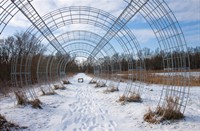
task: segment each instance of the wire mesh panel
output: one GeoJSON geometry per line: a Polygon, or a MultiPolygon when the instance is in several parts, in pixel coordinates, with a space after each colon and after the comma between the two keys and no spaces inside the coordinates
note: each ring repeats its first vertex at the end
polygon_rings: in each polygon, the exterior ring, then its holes
{"type": "Polygon", "coordinates": [[[137,102],[141,102],[141,96],[143,91],[145,76],[145,70],[143,61],[140,57],[140,59],[137,59],[139,58],[133,55],[129,55],[128,58],[128,73],[127,71],[128,78],[127,85],[125,90],[123,96],[127,98],[132,98],[137,97],[133,101],[137,102]]]}
{"type": "Polygon", "coordinates": [[[61,80],[60,82],[59,71],[60,61],[62,60],[62,56],[61,56],[57,55],[59,56],[54,57],[56,56],[52,57],[52,58],[50,62],[49,71],[49,78],[51,82],[53,87],[55,88],[55,86],[57,86],[61,87],[62,85],[61,80]]]}
{"type": "Polygon", "coordinates": [[[12,65],[11,69],[12,69],[11,75],[11,79],[13,90],[15,93],[17,97],[21,97],[25,100],[33,100],[37,98],[37,96],[34,90],[30,85],[32,85],[31,74],[30,70],[31,66],[31,62],[29,61],[31,56],[23,55],[18,55],[20,56],[13,57],[12,60],[11,65],[12,65]]]}
{"type": "Polygon", "coordinates": [[[60,61],[59,70],[58,74],[59,72],[60,81],[64,82],[62,83],[64,84],[69,83],[69,79],[68,81],[67,76],[65,69],[68,62],[70,61],[68,57],[67,59],[64,55],[63,58],[61,62],[60,61]]]}
{"type": "Polygon", "coordinates": [[[169,102],[177,106],[173,107],[172,111],[179,111],[182,113],[184,113],[189,93],[189,88],[187,88],[189,83],[189,80],[187,76],[185,78],[185,72],[189,72],[189,64],[187,64],[189,59],[187,53],[187,49],[185,39],[181,29],[178,22],[175,17],[173,13],[164,1],[158,1],[154,0],[147,2],[147,4],[141,9],[141,13],[143,16],[147,21],[151,27],[155,34],[160,45],[160,47],[163,52],[163,59],[164,69],[168,77],[165,81],[167,86],[163,86],[162,92],[158,106],[158,107],[169,108],[169,102]],[[181,76],[178,75],[172,76],[172,73],[179,73],[177,72],[181,73],[181,76]]]}
{"type": "Polygon", "coordinates": [[[1,0],[0,3],[0,36],[7,25],[10,21],[15,15],[19,10],[15,7],[10,0],[1,0]]]}
{"type": "Polygon", "coordinates": [[[170,116],[172,116],[174,112],[184,113],[189,93],[189,88],[187,88],[189,83],[188,77],[184,77],[185,72],[189,72],[189,59],[187,53],[187,49],[185,39],[179,24],[175,17],[173,13],[167,5],[165,1],[159,0],[152,0],[146,1],[144,5],[141,5],[140,2],[134,0],[129,2],[129,8],[133,10],[139,8],[138,12],[143,16],[148,23],[152,29],[157,39],[161,49],[163,52],[163,61],[164,69],[169,78],[165,79],[164,78],[165,84],[163,87],[159,103],[157,109],[160,115],[164,116],[167,110],[170,110],[170,116]],[[183,74],[180,76],[176,75],[173,78],[171,74],[178,72],[183,74]]]}
{"type": "Polygon", "coordinates": [[[43,94],[48,93],[52,93],[53,91],[53,89],[50,85],[49,71],[49,67],[51,58],[51,56],[43,56],[41,55],[38,62],[37,69],[37,80],[40,85],[40,88],[43,94]]]}
{"type": "MultiPolygon", "coordinates": [[[[124,51],[124,53],[130,55],[128,59],[128,78],[129,80],[124,95],[128,97],[133,94],[142,95],[143,83],[145,78],[144,73],[144,64],[138,43],[135,37],[126,25],[136,14],[140,14],[146,21],[154,32],[162,52],[165,75],[168,78],[163,80],[164,84],[158,105],[156,110],[171,108],[171,117],[174,110],[183,113],[184,113],[189,94],[189,90],[188,86],[189,82],[189,77],[188,73],[190,69],[189,60],[185,39],[179,24],[173,13],[167,5],[165,1],[161,0],[133,0],[129,1],[127,6],[117,18],[106,12],[95,8],[78,6],[63,8],[49,13],[43,17],[41,17],[31,3],[27,0],[4,0],[0,2],[0,35],[12,18],[19,10],[33,25],[26,31],[36,34],[41,43],[45,38],[53,48],[62,55],[68,56],[70,54],[75,54],[86,57],[89,59],[98,57],[97,58],[100,62],[94,66],[94,71],[95,75],[100,77],[104,84],[106,83],[110,73],[110,67],[113,75],[115,74],[119,68],[115,62],[111,63],[106,59],[100,60],[103,55],[109,55],[106,57],[111,57],[116,50],[108,43],[114,38],[124,51]],[[100,35],[94,33],[94,30],[90,32],[72,31],[72,33],[67,32],[65,39],[63,35],[56,38],[55,34],[57,30],[68,25],[79,24],[89,25],[93,27],[101,29],[104,33],[100,35]],[[85,41],[90,39],[91,44],[95,39],[96,45],[93,44],[93,48],[89,51],[83,48],[81,50],[77,48],[71,47],[72,48],[68,53],[61,43],[62,39],[66,43],[71,42],[73,43],[75,38],[81,40],[85,41]]],[[[19,55],[12,58],[11,76],[13,89],[24,93],[26,99],[35,99],[36,95],[34,91],[29,88],[32,83],[31,65],[32,57],[32,53],[28,53],[25,55],[19,55]]],[[[49,56],[41,56],[37,68],[37,81],[43,83],[47,82],[48,83],[57,80],[63,76],[68,61],[61,60],[63,58],[56,59],[55,55],[50,50],[49,56]]],[[[160,114],[163,115],[167,112],[165,111],[160,114]]]]}
{"type": "Polygon", "coordinates": [[[110,64],[110,71],[109,76],[110,74],[110,80],[111,80],[109,84],[108,85],[107,90],[112,92],[117,91],[119,91],[119,87],[121,80],[121,59],[120,59],[118,54],[115,54],[115,55],[111,57],[110,64]]]}
{"type": "Polygon", "coordinates": [[[22,0],[11,0],[14,5],[21,11],[34,26],[48,41],[56,50],[62,54],[66,54],[66,52],[62,47],[59,42],[56,38],[55,36],[44,21],[32,5],[30,1],[22,0]]]}
{"type": "Polygon", "coordinates": [[[100,71],[100,75],[99,73],[100,77],[100,78],[98,82],[97,83],[96,87],[104,87],[108,86],[106,85],[108,81],[109,77],[110,70],[109,69],[109,59],[105,59],[103,58],[99,60],[100,66],[99,64],[100,68],[99,67],[100,71]]]}
{"type": "Polygon", "coordinates": [[[100,66],[96,64],[94,64],[93,67],[93,73],[94,75],[91,81],[90,82],[91,84],[95,84],[99,81],[100,75],[100,66]]]}
{"type": "MultiPolygon", "coordinates": [[[[79,7],[74,6],[72,7],[68,7],[57,10],[50,13],[44,16],[43,19],[49,26],[49,29],[53,32],[57,30],[62,27],[74,24],[84,24],[92,25],[101,29],[105,30],[107,32],[110,28],[112,26],[111,23],[115,23],[116,19],[114,16],[104,11],[97,9],[89,7],[77,6],[79,7]],[[87,12],[87,13],[80,15],[76,12],[80,12],[82,11],[87,12]],[[60,20],[59,21],[56,25],[55,22],[51,20],[54,19],[60,20]],[[83,15],[85,15],[89,18],[88,19],[84,19],[83,15]],[[57,17],[55,18],[53,17],[55,16],[57,17]],[[106,17],[106,19],[102,19],[106,17]],[[58,17],[56,16],[60,16],[61,17],[58,17]]],[[[135,53],[135,54],[140,50],[139,45],[135,37],[132,33],[126,26],[122,26],[122,30],[118,30],[118,32],[119,33],[115,34],[115,37],[120,44],[123,49],[125,53],[135,53]]],[[[35,32],[33,27],[28,28],[28,32],[35,32]]],[[[106,44],[101,47],[102,48],[108,44],[109,43],[102,39],[106,44]]],[[[37,37],[42,41],[43,38],[40,37],[43,35],[41,35],[37,37]]],[[[96,52],[94,55],[100,51],[100,49],[96,51],[96,52]]],[[[75,36],[79,36],[78,34],[75,36]]],[[[92,35],[91,38],[93,38],[92,35]]],[[[34,33],[37,34],[39,33],[34,33]]]]}

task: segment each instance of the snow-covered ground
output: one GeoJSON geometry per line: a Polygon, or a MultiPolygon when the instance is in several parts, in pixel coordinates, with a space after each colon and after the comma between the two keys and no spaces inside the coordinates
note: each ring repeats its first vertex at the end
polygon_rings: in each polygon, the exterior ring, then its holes
{"type": "Polygon", "coordinates": [[[113,131],[111,130],[121,131],[160,130],[167,130],[174,131],[172,130],[186,131],[190,130],[193,131],[195,130],[200,131],[200,87],[191,87],[191,93],[190,98],[186,110],[185,115],[186,117],[182,120],[173,122],[169,124],[159,124],[153,125],[143,121],[143,115],[145,114],[149,107],[155,107],[159,99],[162,86],[156,85],[146,85],[144,90],[144,94],[142,95],[143,101],[142,103],[128,103],[122,106],[120,103],[116,102],[123,91],[126,85],[125,83],[120,84],[120,91],[112,93],[106,94],[102,92],[107,88],[101,88],[97,89],[92,85],[87,83],[92,79],[84,74],[80,73],[69,80],[73,83],[71,85],[67,85],[67,90],[56,90],[57,94],[49,96],[40,96],[39,99],[43,102],[42,109],[34,109],[28,106],[25,107],[21,106],[17,106],[13,99],[5,98],[0,101],[0,113],[4,116],[10,121],[15,123],[21,126],[27,126],[28,128],[23,130],[40,131],[107,131],[113,131]],[[84,78],[84,83],[78,83],[77,80],[80,77],[84,78]]]}

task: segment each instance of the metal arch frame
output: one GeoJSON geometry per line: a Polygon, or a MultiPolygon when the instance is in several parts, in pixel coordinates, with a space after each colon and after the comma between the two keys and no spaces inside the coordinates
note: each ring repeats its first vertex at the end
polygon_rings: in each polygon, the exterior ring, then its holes
{"type": "MultiPolygon", "coordinates": [[[[95,46],[91,44],[84,42],[75,42],[65,45],[63,45],[63,48],[68,48],[69,50],[66,49],[66,50],[70,55],[73,54],[75,53],[73,52],[77,52],[83,50],[83,51],[87,51],[88,52],[87,53],[84,52],[86,54],[89,56],[88,54],[89,54],[90,50],[88,50],[92,47],[93,49],[95,46]],[[83,46],[87,48],[85,49],[84,49],[80,46],[77,48],[72,48],[74,49],[70,48],[70,46],[74,46],[78,47],[75,45],[85,45],[83,46]]],[[[69,62],[62,62],[62,63],[59,68],[59,70],[60,74],[62,71],[63,73],[65,69],[68,63],[69,62]]],[[[93,58],[93,62],[97,61],[97,57],[98,59],[97,55],[96,57],[94,56],[93,58]]],[[[100,56],[105,57],[105,56],[101,51],[99,54],[100,56]]],[[[83,56],[84,55],[80,56],[83,57],[83,56]]],[[[86,57],[85,57],[83,58],[88,58],[86,57]]],[[[65,74],[64,76],[66,77],[65,74]]],[[[60,79],[62,79],[61,77],[60,79]]]]}
{"type": "MultiPolygon", "coordinates": [[[[125,33],[126,35],[124,35],[124,32],[122,32],[122,36],[125,36],[124,38],[117,34],[118,37],[117,38],[118,42],[123,42],[121,43],[122,47],[125,45],[127,48],[128,46],[127,47],[128,43],[130,45],[128,50],[130,50],[131,47],[133,49],[130,43],[132,43],[130,42],[137,43],[136,39],[134,38],[136,37],[133,37],[132,33],[128,32],[126,28],[125,33]],[[129,36],[127,37],[126,37],[127,34],[129,36]]],[[[56,23],[55,20],[53,17],[56,13],[53,13],[55,12],[59,13],[58,14],[62,12],[60,11],[62,9],[58,9],[60,10],[55,11],[50,15],[49,14],[45,15],[45,21],[49,19],[52,20],[53,20],[55,21],[51,21],[47,24],[50,25],[48,24],[53,23],[52,27],[49,28],[52,30],[56,30],[56,27],[57,29],[60,25],[61,26],[67,25],[63,19],[62,17],[61,23],[63,22],[63,24],[61,24],[60,23],[57,25],[54,24],[56,23]]],[[[97,24],[100,28],[101,27],[105,26],[105,20],[103,24],[103,26],[101,23],[97,23],[98,21],[96,20],[94,25],[96,26],[97,24]]],[[[70,7],[72,8],[67,9],[69,8],[62,8],[65,9],[71,10],[69,11],[72,12],[71,9],[73,10],[80,9],[82,8],[80,6],[79,8],[75,7],[70,7]]],[[[143,67],[143,64],[137,64],[136,63],[136,68],[139,65],[139,67],[143,67]]],[[[142,81],[142,80],[144,77],[139,76],[138,78],[142,81]]],[[[73,25],[73,20],[67,20],[65,21],[70,21],[73,25]]],[[[90,22],[83,22],[86,24],[90,24],[90,22]]],[[[137,55],[135,55],[137,54],[133,55],[137,60],[137,55]]],[[[109,29],[109,27],[105,27],[107,28],[108,31],[109,29]]],[[[87,7],[82,7],[84,9],[87,7]]],[[[138,47],[136,46],[135,48],[137,49],[138,47]]],[[[124,50],[124,52],[126,52],[124,48],[123,48],[124,50]]],[[[98,11],[98,15],[99,17],[99,13],[98,11]]],[[[81,16],[77,14],[79,17],[81,16]]],[[[70,17],[70,18],[71,19],[73,16],[70,17]]],[[[55,18],[58,19],[58,18],[59,17],[55,18]]],[[[113,20],[113,19],[114,18],[110,19],[113,20]]],[[[80,20],[81,22],[83,21],[81,20],[80,20]]],[[[141,59],[140,63],[142,61],[141,59]]],[[[63,16],[65,15],[60,15],[63,16]]],[[[89,20],[88,18],[87,20],[89,20]]],[[[102,18],[101,20],[103,20],[102,18]]],[[[69,22],[68,24],[70,24],[69,22]]],[[[33,32],[32,30],[31,32],[33,32]]],[[[136,45],[138,44],[134,44],[136,45]]]]}
{"type": "MultiPolygon", "coordinates": [[[[70,46],[76,46],[79,50],[79,48],[85,50],[83,48],[79,46],[78,48],[76,45],[84,45],[85,49],[86,47],[85,51],[86,50],[88,50],[88,53],[91,48],[90,47],[94,48],[95,46],[89,43],[83,42],[74,42],[69,44],[63,45],[63,48],[67,48],[70,50],[66,50],[70,55],[70,52],[74,52],[72,51],[76,50],[76,48],[74,49],[70,48],[70,46]],[[87,45],[88,47],[89,45],[89,49],[86,48],[88,48],[87,45]]],[[[104,52],[100,52],[101,56],[105,56],[104,57],[106,56],[102,53],[104,52]]],[[[94,55],[93,57],[95,58],[94,55]]]]}
{"type": "Polygon", "coordinates": [[[25,1],[27,0],[11,0],[11,1],[21,12],[22,13],[27,17],[27,18],[34,26],[48,41],[60,54],[67,55],[67,52],[62,48],[59,49],[59,47],[62,47],[59,42],[56,38],[55,36],[44,21],[36,10],[32,5],[30,1],[29,0],[25,1]],[[39,23],[37,26],[36,22],[40,22],[39,23]],[[54,39],[54,41],[51,40],[54,39]]]}
{"type": "Polygon", "coordinates": [[[119,90],[119,86],[121,81],[121,74],[120,76],[121,70],[121,60],[120,58],[116,58],[116,56],[112,56],[110,60],[110,65],[111,71],[110,75],[111,73],[111,80],[113,81],[110,81],[109,86],[108,85],[107,90],[112,90],[114,88],[115,90],[119,90]]]}
{"type": "MultiPolygon", "coordinates": [[[[99,38],[98,39],[102,38],[98,35],[91,32],[81,31],[74,31],[72,32],[67,32],[57,37],[57,39],[62,38],[63,41],[61,41],[59,42],[63,45],[65,43],[72,42],[76,40],[83,40],[83,38],[84,38],[85,41],[88,41],[93,43],[97,43],[97,41],[95,41],[95,39],[94,40],[89,37],[90,36],[96,36],[93,38],[99,38]],[[88,34],[89,32],[89,35],[84,35],[84,37],[82,38],[83,37],[79,36],[76,38],[71,37],[71,39],[67,39],[70,37],[64,35],[67,34],[72,34],[70,33],[74,34],[74,32],[79,32],[77,33],[82,32],[86,32],[83,34],[87,33],[88,34]],[[85,37],[88,36],[88,38],[85,37]]],[[[112,46],[110,46],[109,49],[112,48],[113,48],[112,51],[113,49],[114,53],[112,54],[115,54],[115,50],[114,49],[112,46]]],[[[109,55],[108,52],[109,51],[105,51],[106,54],[109,55]]],[[[56,51],[52,51],[52,52],[52,54],[56,54],[54,53],[53,52],[55,52],[56,51]]],[[[40,63],[40,59],[39,62],[37,63],[40,63]]],[[[75,36],[77,35],[72,35],[75,36]]],[[[48,44],[47,47],[49,46],[48,44]]],[[[111,53],[110,51],[109,53],[111,53]]],[[[48,63],[47,65],[49,65],[48,63]]],[[[39,65],[38,67],[40,67],[39,65]]],[[[48,69],[48,66],[47,67],[48,69]]]]}
{"type": "MultiPolygon", "coordinates": [[[[127,7],[120,16],[123,18],[123,16],[125,17],[132,18],[132,15],[142,10],[146,19],[150,24],[152,22],[151,27],[154,31],[155,35],[156,35],[161,47],[161,45],[162,45],[168,49],[164,52],[167,54],[169,53],[171,55],[162,56],[164,57],[163,62],[166,68],[167,67],[172,67],[172,70],[173,69],[185,72],[189,66],[186,65],[186,60],[187,54],[186,56],[182,56],[176,55],[176,57],[172,56],[173,51],[176,51],[177,49],[182,51],[186,51],[186,43],[184,37],[177,21],[175,17],[165,2],[161,2],[157,0],[154,0],[151,4],[151,1],[146,1],[146,3],[141,5],[140,1],[134,1],[132,0],[127,7]],[[157,15],[161,18],[159,19],[153,20],[151,16],[157,15]],[[150,7],[142,6],[144,5],[148,5],[150,7]],[[135,12],[131,15],[130,12],[135,12]],[[166,22],[162,23],[162,21],[163,20],[166,22]],[[172,47],[171,43],[172,41],[173,45],[172,47]],[[167,18],[163,18],[166,17],[167,15],[167,18]],[[150,11],[150,13],[147,12],[150,11]],[[178,61],[177,63],[175,62],[178,61]]],[[[177,97],[181,97],[180,103],[179,101],[180,106],[178,110],[182,110],[183,114],[184,113],[189,93],[189,88],[186,92],[186,90],[185,86],[187,86],[187,82],[185,85],[183,82],[184,85],[180,87],[177,87],[181,89],[180,90],[179,92],[176,87],[171,87],[163,88],[163,94],[165,91],[166,95],[163,95],[164,97],[162,98],[162,94],[160,101],[158,105],[160,105],[160,103],[164,103],[162,104],[165,105],[166,99],[166,97],[171,96],[175,93],[177,97]],[[186,96],[186,101],[184,98],[185,94],[186,96]],[[172,89],[177,89],[173,92],[172,89]]],[[[131,19],[122,19],[122,21],[128,22],[131,19]]],[[[183,81],[185,80],[184,78],[183,81]]]]}
{"type": "MultiPolygon", "coordinates": [[[[90,7],[82,6],[74,6],[72,7],[65,7],[54,11],[49,13],[42,17],[46,24],[47,23],[49,25],[49,29],[53,32],[62,27],[73,24],[85,24],[92,25],[96,27],[98,27],[106,31],[110,30],[109,29],[113,22],[114,23],[117,18],[107,12],[106,12],[102,10],[90,7]],[[81,15],[72,12],[80,12],[83,11],[87,12],[85,15],[89,17],[86,19],[82,18],[81,15]],[[54,17],[57,15],[59,15],[59,17],[54,17]],[[90,14],[90,12],[92,13],[94,14],[90,14]],[[68,13],[70,14],[65,14],[68,13]],[[89,18],[92,17],[94,18],[89,18]]],[[[138,42],[133,34],[128,28],[129,27],[124,26],[116,35],[116,39],[121,45],[125,53],[126,51],[128,55],[129,54],[135,52],[140,52],[141,50],[138,42]]],[[[26,31],[29,32],[34,32],[35,28],[32,26],[26,31]]],[[[38,36],[38,37],[42,42],[43,38],[39,38],[43,36],[41,35],[38,36]]],[[[39,34],[40,33],[36,31],[35,35],[39,34]]],[[[137,58],[137,55],[134,56],[137,58]]]]}
{"type": "MultiPolygon", "coordinates": [[[[74,31],[66,32],[58,36],[57,37],[58,40],[62,42],[60,43],[67,43],[77,40],[87,41],[93,43],[93,44],[98,43],[98,40],[103,38],[99,35],[93,32],[81,30],[72,30],[74,31]]],[[[107,56],[111,56],[117,53],[116,52],[116,51],[114,47],[109,43],[104,47],[106,48],[101,49],[106,53],[103,53],[109,55],[107,56]]]]}
{"type": "MultiPolygon", "coordinates": [[[[129,52],[134,49],[138,50],[139,45],[136,40],[134,36],[131,32],[132,31],[130,31],[125,28],[123,28],[123,31],[120,31],[119,34],[116,34],[118,37],[117,41],[121,42],[122,47],[124,46],[124,52],[129,52]],[[132,45],[133,42],[135,46],[135,49],[132,45]],[[125,49],[126,49],[128,50],[125,51],[125,49]],[[123,36],[125,37],[122,37],[123,36]]],[[[94,10],[98,12],[96,12],[97,16],[95,18],[96,20],[94,24],[98,27],[99,25],[99,27],[103,25],[105,26],[105,22],[106,22],[110,25],[111,25],[110,21],[111,21],[115,22],[114,18],[111,17],[108,22],[108,18],[104,16],[108,15],[109,17],[112,16],[108,13],[101,11],[103,10],[99,10],[92,8],[91,7],[89,11],[94,10]],[[103,17],[99,17],[100,12],[102,12],[104,19],[101,18],[103,17]],[[101,22],[103,21],[104,22],[100,24],[100,23],[95,24],[97,23],[96,22],[98,22],[97,19],[101,20],[101,22]]],[[[75,9],[78,7],[72,7],[74,8],[69,8],[71,9],[75,9]]],[[[82,7],[83,9],[87,9],[87,7],[82,7]]],[[[108,29],[111,27],[105,27],[108,29]]],[[[47,31],[48,33],[49,31],[49,27],[47,31]]],[[[137,55],[133,55],[136,57],[137,59],[137,55]]],[[[55,22],[54,20],[54,24],[55,26],[55,22]]],[[[60,27],[58,26],[56,25],[56,27],[60,27]]],[[[80,8],[81,7],[77,8],[80,9],[80,8]]],[[[78,16],[80,16],[79,13],[78,16]]],[[[74,22],[73,20],[72,24],[74,22]]],[[[52,28],[51,31],[53,31],[52,28]]],[[[39,32],[41,32],[40,29],[39,32]]],[[[133,50],[132,53],[134,52],[133,50]]],[[[44,21],[43,19],[42,21],[44,21]]],[[[43,34],[45,34],[44,32],[43,34]]],[[[70,12],[71,14],[71,11],[70,12]]],[[[35,24],[36,26],[36,23],[35,24]]],[[[48,24],[49,26],[49,23],[48,24]]]]}
{"type": "Polygon", "coordinates": [[[167,101],[170,97],[171,98],[175,101],[177,99],[176,103],[174,103],[177,107],[172,110],[179,111],[184,114],[189,95],[189,93],[190,89],[188,85],[189,81],[190,80],[184,77],[177,79],[181,84],[180,86],[174,86],[176,81],[172,81],[173,77],[170,77],[171,71],[178,71],[182,73],[183,76],[185,71],[189,71],[190,64],[189,63],[189,57],[187,53],[187,45],[185,40],[184,35],[177,20],[175,16],[171,10],[168,6],[165,1],[153,0],[146,1],[146,3],[143,7],[140,2],[137,2],[132,0],[129,4],[129,6],[125,9],[123,14],[122,15],[122,16],[127,14],[128,13],[133,13],[136,11],[140,13],[150,26],[154,33],[157,39],[161,49],[163,52],[163,60],[164,68],[168,69],[167,70],[166,73],[167,72],[170,78],[167,80],[169,85],[165,86],[164,84],[162,91],[159,102],[157,107],[167,108],[167,101]],[[174,52],[177,52],[174,56],[174,52]]]}
{"type": "Polygon", "coordinates": [[[10,0],[4,0],[0,2],[0,8],[2,11],[2,13],[0,15],[0,28],[1,26],[0,31],[0,36],[4,30],[5,29],[7,25],[13,17],[17,14],[19,10],[15,7],[10,0]]]}

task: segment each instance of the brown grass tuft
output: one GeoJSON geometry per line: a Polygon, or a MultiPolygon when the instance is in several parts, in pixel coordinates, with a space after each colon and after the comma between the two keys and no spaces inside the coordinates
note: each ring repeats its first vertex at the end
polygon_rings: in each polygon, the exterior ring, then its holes
{"type": "Polygon", "coordinates": [[[111,93],[117,91],[119,91],[119,89],[115,87],[110,88],[112,89],[108,89],[104,90],[104,93],[111,93]]]}
{"type": "Polygon", "coordinates": [[[119,102],[142,102],[140,95],[135,93],[133,93],[128,97],[127,97],[124,95],[123,95],[119,98],[119,102]]]}
{"type": "Polygon", "coordinates": [[[158,124],[162,121],[159,119],[158,120],[156,113],[154,112],[149,108],[148,112],[145,114],[143,118],[144,120],[145,121],[152,124],[158,124]]]}
{"type": "Polygon", "coordinates": [[[71,82],[67,80],[63,80],[63,84],[71,84],[71,82]]]}
{"type": "Polygon", "coordinates": [[[53,95],[58,94],[54,91],[50,92],[46,92],[41,88],[42,93],[43,97],[45,95],[53,95]]]}
{"type": "Polygon", "coordinates": [[[16,97],[17,101],[17,104],[20,105],[32,105],[33,108],[37,108],[42,109],[41,104],[42,104],[40,100],[38,99],[36,99],[32,101],[28,100],[22,92],[15,92],[16,97]]]}
{"type": "MultiPolygon", "coordinates": [[[[154,70],[156,71],[151,70],[153,71],[149,71],[141,72],[135,71],[134,74],[135,74],[132,79],[134,80],[132,81],[140,81],[150,84],[160,84],[167,85],[180,86],[184,86],[184,81],[191,81],[187,83],[188,85],[186,86],[200,86],[200,76],[191,76],[190,80],[189,78],[188,80],[189,77],[179,76],[181,75],[169,76],[159,75],[155,73],[163,73],[166,71],[162,70],[154,70]],[[142,77],[143,75],[145,79],[138,77],[135,76],[140,76],[140,73],[142,73],[142,77]]],[[[122,72],[122,76],[121,77],[126,80],[129,79],[129,75],[128,72],[122,72]]],[[[177,71],[172,71],[175,72],[177,71]]]]}
{"type": "Polygon", "coordinates": [[[38,99],[36,99],[32,101],[29,101],[29,105],[30,103],[34,109],[35,108],[38,109],[36,108],[42,109],[41,104],[43,103],[38,99]]]}
{"type": "Polygon", "coordinates": [[[5,119],[5,117],[0,114],[0,130],[3,131],[10,131],[14,130],[12,131],[17,130],[25,129],[28,127],[20,127],[17,125],[13,123],[9,122],[5,119]]]}
{"type": "Polygon", "coordinates": [[[64,86],[54,85],[54,89],[56,90],[61,89],[61,90],[65,90],[67,88],[64,86]]]}
{"type": "Polygon", "coordinates": [[[184,115],[179,111],[177,107],[178,105],[178,100],[180,100],[176,97],[174,100],[172,97],[170,97],[166,99],[167,103],[165,107],[158,107],[155,112],[152,112],[150,109],[144,116],[144,120],[150,123],[156,124],[161,122],[165,120],[178,120],[184,118],[184,115]]]}
{"type": "Polygon", "coordinates": [[[88,83],[91,84],[95,84],[98,83],[94,80],[92,80],[88,83]]]}
{"type": "Polygon", "coordinates": [[[97,84],[96,82],[95,88],[102,87],[106,87],[106,85],[107,84],[103,83],[98,82],[97,84]]]}
{"type": "Polygon", "coordinates": [[[140,95],[135,93],[132,93],[130,97],[127,98],[127,102],[142,102],[140,95]]]}
{"type": "Polygon", "coordinates": [[[123,95],[119,97],[119,102],[124,102],[126,99],[125,95],[123,95]]]}
{"type": "Polygon", "coordinates": [[[17,104],[20,105],[26,105],[27,103],[27,99],[23,93],[24,92],[14,92],[17,100],[17,104]]]}

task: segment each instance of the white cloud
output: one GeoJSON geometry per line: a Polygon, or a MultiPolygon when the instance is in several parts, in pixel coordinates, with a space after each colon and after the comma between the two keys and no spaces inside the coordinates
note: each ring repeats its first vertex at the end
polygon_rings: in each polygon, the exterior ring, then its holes
{"type": "Polygon", "coordinates": [[[26,28],[30,26],[31,24],[25,16],[20,12],[21,13],[19,13],[12,19],[11,20],[9,23],[9,25],[13,26],[14,27],[26,28]]]}
{"type": "MultiPolygon", "coordinates": [[[[104,10],[116,16],[118,16],[126,5],[126,3],[122,1],[124,0],[97,0],[99,1],[93,0],[33,0],[31,3],[40,15],[41,16],[42,16],[54,10],[56,10],[63,7],[76,6],[88,6],[104,10]]],[[[27,18],[21,13],[19,13],[10,21],[9,25],[11,26],[25,28],[29,27],[31,24],[27,18]]]]}
{"type": "Polygon", "coordinates": [[[154,40],[156,36],[155,35],[151,29],[132,29],[133,34],[135,35],[140,44],[144,44],[145,42],[145,44],[152,40],[153,38],[154,40]]]}
{"type": "Polygon", "coordinates": [[[171,9],[174,13],[178,20],[179,21],[200,21],[200,0],[166,0],[167,2],[167,3],[171,9]]]}
{"type": "MultiPolygon", "coordinates": [[[[122,0],[33,0],[32,3],[41,16],[42,16],[52,11],[63,7],[76,6],[89,6],[104,10],[116,16],[116,18],[120,14],[127,4],[127,3],[122,0]]],[[[200,24],[200,0],[166,0],[166,2],[175,14],[179,22],[184,22],[199,21],[200,24]]],[[[146,28],[141,28],[143,29],[136,29],[132,30],[133,32],[141,43],[145,43],[154,38],[155,38],[155,36],[151,30],[146,28]]],[[[10,22],[8,25],[19,27],[18,29],[22,28],[26,28],[30,26],[32,24],[20,13],[18,13],[10,22]]],[[[183,34],[190,34],[190,32],[199,32],[195,30],[200,30],[200,26],[198,25],[188,25],[190,26],[186,28],[188,29],[183,29],[185,33],[183,34]]],[[[59,31],[63,32],[62,31],[77,29],[84,29],[88,28],[88,30],[92,28],[84,26],[76,25],[71,25],[68,29],[64,28],[59,31]]],[[[143,18],[139,15],[137,15],[130,21],[133,22],[143,23],[145,22],[143,18]]],[[[197,38],[195,35],[193,38],[192,34],[186,39],[188,39],[197,38]]]]}

